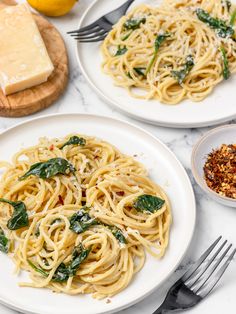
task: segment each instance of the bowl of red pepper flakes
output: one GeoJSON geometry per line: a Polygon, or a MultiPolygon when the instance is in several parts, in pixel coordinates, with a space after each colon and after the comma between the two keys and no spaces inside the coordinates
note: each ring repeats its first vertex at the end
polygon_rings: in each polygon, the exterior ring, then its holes
{"type": "Polygon", "coordinates": [[[236,123],[215,128],[205,134],[196,144],[193,149],[191,161],[193,175],[199,186],[215,200],[222,204],[227,206],[236,207],[236,123]]]}

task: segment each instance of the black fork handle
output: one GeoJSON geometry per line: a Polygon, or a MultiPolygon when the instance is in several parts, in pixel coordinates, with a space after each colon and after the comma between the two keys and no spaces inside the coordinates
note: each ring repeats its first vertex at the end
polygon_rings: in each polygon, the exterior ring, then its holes
{"type": "Polygon", "coordinates": [[[129,0],[127,4],[127,7],[125,13],[128,9],[132,4],[135,0],[129,0]]]}
{"type": "Polygon", "coordinates": [[[161,306],[151,314],[162,314],[177,313],[184,310],[185,309],[171,309],[171,304],[170,307],[169,307],[167,302],[163,302],[161,306]]]}
{"type": "Polygon", "coordinates": [[[119,20],[121,16],[125,14],[128,9],[135,0],[128,0],[122,5],[112,12],[111,12],[105,16],[104,17],[108,22],[114,25],[119,20]]]}
{"type": "Polygon", "coordinates": [[[156,310],[154,310],[156,311],[151,314],[166,314],[169,312],[165,309],[164,304],[164,303],[156,310]]]}

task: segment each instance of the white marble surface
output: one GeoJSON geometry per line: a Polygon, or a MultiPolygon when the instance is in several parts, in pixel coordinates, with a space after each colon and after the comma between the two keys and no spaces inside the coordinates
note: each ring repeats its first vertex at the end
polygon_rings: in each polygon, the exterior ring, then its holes
{"type": "MultiPolygon", "coordinates": [[[[70,81],[67,89],[64,95],[51,107],[33,116],[40,116],[41,114],[71,112],[92,113],[120,118],[134,123],[151,132],[165,143],[178,157],[186,169],[191,178],[195,191],[197,202],[197,222],[196,231],[190,248],[184,260],[179,268],[169,281],[161,288],[143,301],[132,307],[119,313],[121,314],[151,314],[159,305],[171,283],[187,268],[189,264],[203,252],[216,237],[221,234],[236,245],[236,209],[224,207],[209,199],[207,195],[201,192],[199,188],[193,180],[190,168],[190,157],[192,148],[194,144],[207,129],[174,129],[152,126],[129,119],[113,109],[101,101],[90,88],[83,78],[77,65],[74,50],[74,43],[70,37],[66,35],[66,32],[75,28],[79,19],[91,0],[80,0],[71,13],[65,17],[50,20],[55,24],[64,37],[68,49],[70,64],[70,81]]],[[[236,299],[235,295],[236,287],[236,258],[230,266],[230,267],[215,291],[197,307],[189,311],[189,313],[196,314],[207,314],[211,313],[218,314],[226,313],[233,314],[236,310],[236,299]]],[[[0,118],[0,131],[27,119],[32,117],[15,119],[9,118],[0,118]]],[[[16,314],[16,312],[0,305],[0,314],[16,314]]],[[[19,2],[24,2],[24,0],[20,0],[19,2]]]]}

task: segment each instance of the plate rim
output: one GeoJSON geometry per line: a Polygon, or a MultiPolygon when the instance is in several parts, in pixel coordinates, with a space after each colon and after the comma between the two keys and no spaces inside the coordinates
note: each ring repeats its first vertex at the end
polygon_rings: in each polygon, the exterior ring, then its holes
{"type": "MultiPolygon", "coordinates": [[[[164,122],[157,119],[154,120],[150,119],[142,118],[141,116],[137,115],[130,110],[122,108],[118,101],[112,100],[107,96],[93,83],[83,65],[80,59],[79,47],[83,45],[76,41],[75,42],[74,46],[76,58],[80,69],[86,81],[99,98],[104,101],[113,108],[117,110],[121,113],[136,120],[147,123],[153,125],[165,127],[176,128],[198,128],[218,125],[218,124],[233,120],[236,118],[236,113],[227,116],[222,118],[200,122],[195,122],[191,123],[187,122],[186,123],[182,122],[164,122]]],[[[92,2],[85,11],[82,16],[78,24],[78,29],[80,28],[84,21],[87,15],[100,0],[93,0],[92,2]]]]}
{"type": "MultiPolygon", "coordinates": [[[[13,125],[8,128],[4,130],[0,131],[0,137],[6,133],[23,126],[31,123],[34,121],[44,120],[49,118],[61,116],[67,117],[74,116],[72,117],[78,116],[78,120],[81,117],[94,118],[100,118],[124,124],[130,127],[134,128],[148,136],[155,141],[167,151],[173,159],[178,165],[181,170],[184,177],[189,190],[189,197],[191,198],[192,208],[192,226],[189,232],[189,239],[187,244],[185,248],[173,265],[171,270],[165,278],[157,285],[141,296],[115,309],[104,311],[106,312],[98,312],[95,314],[108,314],[115,313],[122,310],[127,308],[141,301],[156,291],[162,284],[168,280],[178,267],[186,255],[188,251],[194,235],[196,225],[197,211],[196,204],[196,200],[193,187],[190,179],[184,167],[175,154],[171,150],[168,146],[157,137],[150,132],[141,127],[129,122],[124,120],[103,115],[85,113],[72,112],[68,113],[52,113],[43,115],[39,117],[34,117],[18,123],[13,125]]],[[[0,303],[11,309],[27,314],[41,314],[43,313],[37,310],[27,309],[27,305],[23,309],[21,308],[11,300],[5,300],[0,294],[0,303]]]]}

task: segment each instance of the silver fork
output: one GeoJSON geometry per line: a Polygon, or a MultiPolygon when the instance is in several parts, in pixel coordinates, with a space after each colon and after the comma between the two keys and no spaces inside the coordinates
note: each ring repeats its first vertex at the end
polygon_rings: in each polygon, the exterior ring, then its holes
{"type": "Polygon", "coordinates": [[[185,310],[194,306],[204,299],[209,294],[219,281],[232,260],[236,252],[236,249],[232,249],[232,244],[227,245],[227,239],[221,244],[222,237],[219,237],[206,251],[192,267],[171,287],[163,303],[153,314],[161,314],[168,313],[172,311],[178,311],[185,310]],[[205,260],[209,257],[209,260],[205,260]]]}
{"type": "Polygon", "coordinates": [[[80,29],[68,32],[72,37],[80,42],[96,42],[104,40],[108,33],[112,28],[112,27],[126,12],[129,7],[135,0],[127,0],[123,5],[116,9],[103,16],[91,24],[80,29]]]}

